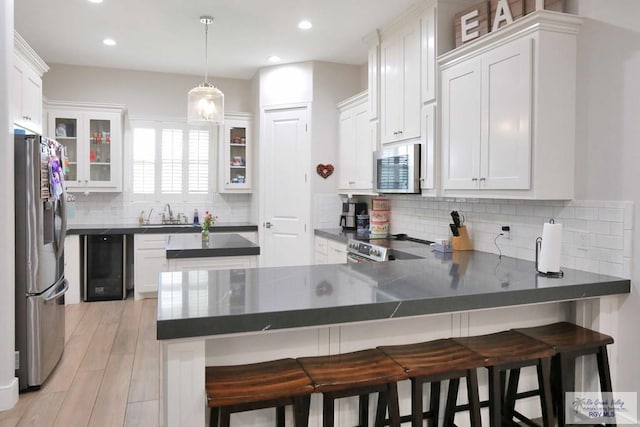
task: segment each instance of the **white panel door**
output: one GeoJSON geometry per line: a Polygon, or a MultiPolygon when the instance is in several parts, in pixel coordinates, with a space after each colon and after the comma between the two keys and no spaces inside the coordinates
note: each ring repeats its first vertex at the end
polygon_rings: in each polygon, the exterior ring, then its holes
{"type": "Polygon", "coordinates": [[[531,127],[532,59],[532,39],[526,38],[494,49],[482,56],[482,119],[480,189],[529,189],[531,172],[531,127]]]}
{"type": "Polygon", "coordinates": [[[373,188],[373,152],[375,149],[375,141],[372,141],[371,132],[371,123],[368,116],[368,106],[364,103],[355,107],[353,113],[355,124],[355,134],[354,143],[353,162],[355,166],[354,180],[356,189],[369,190],[373,188]]]}
{"type": "Polygon", "coordinates": [[[304,108],[272,110],[265,111],[264,130],[261,151],[261,177],[264,232],[262,259],[262,266],[307,265],[311,260],[310,217],[310,187],[307,174],[310,169],[310,138],[307,129],[308,110],[304,108]]]}
{"type": "Polygon", "coordinates": [[[445,69],[442,73],[442,166],[443,189],[478,189],[480,156],[481,116],[480,59],[475,59],[445,69]]]}
{"type": "Polygon", "coordinates": [[[414,22],[416,23],[407,26],[402,34],[403,50],[403,94],[402,99],[403,119],[401,133],[401,140],[419,137],[420,133],[421,95],[421,27],[419,21],[414,22]]]}

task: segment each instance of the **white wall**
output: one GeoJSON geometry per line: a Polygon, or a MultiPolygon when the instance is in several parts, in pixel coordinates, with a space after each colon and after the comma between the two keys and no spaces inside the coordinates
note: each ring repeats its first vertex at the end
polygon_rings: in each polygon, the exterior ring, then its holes
{"type": "Polygon", "coordinates": [[[3,254],[0,258],[0,270],[4,276],[0,283],[0,292],[3,296],[0,300],[0,411],[12,408],[18,400],[18,383],[14,371],[15,332],[14,277],[14,249],[14,178],[12,121],[9,110],[9,99],[5,94],[9,93],[9,77],[12,67],[13,43],[13,0],[0,0],[0,93],[4,95],[0,97],[0,180],[0,199],[4,205],[0,211],[0,233],[3,237],[0,241],[0,250],[3,254]]]}
{"type": "MultiPolygon", "coordinates": [[[[578,44],[577,109],[576,198],[598,200],[630,200],[640,207],[640,177],[638,168],[640,156],[640,103],[638,99],[640,92],[640,32],[638,22],[640,18],[640,3],[636,0],[572,0],[567,3],[568,10],[586,18],[580,33],[578,44]]],[[[639,251],[635,250],[631,268],[632,292],[620,307],[619,318],[619,333],[615,338],[619,347],[618,382],[613,386],[620,391],[640,391],[640,377],[637,373],[637,358],[640,353],[640,335],[637,330],[640,310],[640,272],[639,251]]],[[[640,242],[640,209],[635,208],[633,242],[640,242]]]]}
{"type": "MultiPolygon", "coordinates": [[[[202,76],[150,72],[55,64],[48,64],[52,68],[43,76],[43,90],[45,98],[55,100],[108,103],[126,105],[130,116],[149,118],[187,118],[187,92],[204,81],[202,76]]],[[[225,110],[231,112],[253,112],[252,106],[249,80],[227,79],[212,77],[209,81],[217,86],[225,95],[225,110]]]]}

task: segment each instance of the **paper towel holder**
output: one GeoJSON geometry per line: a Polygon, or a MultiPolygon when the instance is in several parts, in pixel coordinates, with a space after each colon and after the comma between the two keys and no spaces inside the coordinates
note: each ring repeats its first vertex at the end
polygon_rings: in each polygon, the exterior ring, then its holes
{"type": "Polygon", "coordinates": [[[542,243],[542,237],[537,237],[535,247],[535,267],[538,274],[539,275],[552,278],[560,278],[564,276],[562,269],[558,272],[543,272],[539,270],[539,253],[541,249],[542,243]]]}

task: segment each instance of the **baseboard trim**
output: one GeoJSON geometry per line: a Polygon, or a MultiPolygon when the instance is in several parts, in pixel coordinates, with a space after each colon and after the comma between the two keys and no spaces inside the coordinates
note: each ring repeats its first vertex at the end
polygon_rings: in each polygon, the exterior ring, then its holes
{"type": "Polygon", "coordinates": [[[0,386],[0,411],[8,410],[14,407],[18,401],[19,391],[19,384],[17,376],[9,384],[5,386],[0,386]]]}

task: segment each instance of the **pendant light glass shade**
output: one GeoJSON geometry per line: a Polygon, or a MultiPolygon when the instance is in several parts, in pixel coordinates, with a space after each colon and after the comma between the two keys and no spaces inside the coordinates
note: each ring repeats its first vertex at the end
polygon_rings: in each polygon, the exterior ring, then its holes
{"type": "Polygon", "coordinates": [[[223,124],[224,120],[224,95],[221,91],[210,84],[204,83],[190,90],[188,94],[188,123],[210,123],[223,124]]]}
{"type": "Polygon", "coordinates": [[[199,21],[205,25],[205,82],[190,90],[188,94],[188,112],[187,121],[191,124],[224,124],[224,94],[207,80],[208,62],[208,26],[213,22],[213,18],[208,16],[202,16],[199,21]]]}

